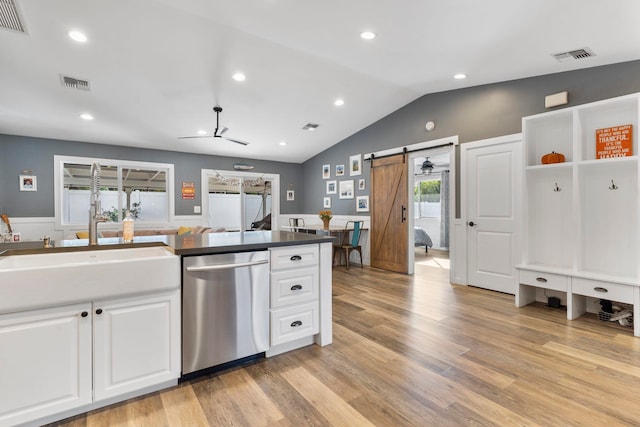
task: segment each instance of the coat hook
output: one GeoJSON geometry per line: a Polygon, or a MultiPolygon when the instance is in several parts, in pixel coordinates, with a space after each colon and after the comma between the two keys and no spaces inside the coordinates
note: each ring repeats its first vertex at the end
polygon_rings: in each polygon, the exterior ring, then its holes
{"type": "Polygon", "coordinates": [[[560,192],[561,190],[561,189],[558,185],[556,181],[555,186],[553,190],[555,192],[560,192]]]}
{"type": "Polygon", "coordinates": [[[617,190],[618,188],[618,187],[614,182],[612,178],[611,182],[611,186],[607,187],[611,190],[617,190]]]}

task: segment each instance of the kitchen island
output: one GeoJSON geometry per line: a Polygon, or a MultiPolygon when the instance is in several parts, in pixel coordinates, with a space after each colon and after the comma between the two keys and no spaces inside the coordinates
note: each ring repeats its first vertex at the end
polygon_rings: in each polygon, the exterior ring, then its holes
{"type": "Polygon", "coordinates": [[[181,312],[181,273],[182,257],[241,252],[268,251],[270,259],[270,341],[264,355],[269,357],[313,343],[323,346],[332,343],[331,308],[331,276],[332,238],[281,231],[254,231],[241,233],[219,233],[177,236],[141,236],[126,244],[119,238],[99,239],[99,246],[88,246],[87,240],[65,240],[52,242],[54,248],[43,248],[35,242],[0,245],[0,301],[6,301],[0,308],[0,379],[0,426],[40,425],[175,385],[180,378],[181,312]],[[307,316],[291,322],[291,316],[300,314],[307,316]]]}

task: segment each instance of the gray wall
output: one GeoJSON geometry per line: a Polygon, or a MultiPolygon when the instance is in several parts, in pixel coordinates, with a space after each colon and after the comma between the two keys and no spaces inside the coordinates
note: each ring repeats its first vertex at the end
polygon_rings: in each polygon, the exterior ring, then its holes
{"type": "MultiPolygon", "coordinates": [[[[325,180],[320,179],[322,164],[331,164],[333,180],[335,164],[348,164],[349,155],[372,152],[457,135],[461,143],[521,132],[521,118],[548,110],[544,106],[544,96],[565,90],[569,92],[569,104],[563,108],[636,92],[640,92],[640,60],[624,63],[548,75],[425,95],[383,118],[307,161],[303,164],[304,188],[302,206],[304,213],[314,213],[321,209],[325,190],[325,180]],[[435,122],[436,128],[428,133],[423,126],[430,120],[435,122]]],[[[356,215],[354,200],[339,200],[337,195],[332,195],[332,209],[335,214],[356,215]]],[[[366,178],[366,191],[356,191],[356,195],[369,194],[369,162],[364,163],[362,177],[366,178]]],[[[343,179],[352,179],[346,175],[343,179]]]]}
{"type": "MultiPolygon", "coordinates": [[[[277,173],[281,174],[281,214],[318,213],[325,195],[326,181],[322,179],[321,170],[323,164],[331,164],[331,179],[335,179],[335,164],[344,164],[347,170],[343,179],[354,179],[356,196],[370,194],[369,162],[363,162],[363,175],[354,177],[348,177],[349,156],[457,135],[461,143],[521,132],[521,117],[546,111],[543,100],[546,95],[567,90],[571,106],[636,92],[640,92],[640,61],[630,62],[505,82],[425,95],[367,127],[300,165],[287,163],[252,160],[256,172],[277,173]],[[296,193],[295,201],[286,201],[286,191],[291,183],[296,193]],[[423,125],[430,120],[436,123],[436,129],[427,134],[423,125]],[[357,189],[358,178],[366,178],[366,188],[363,192],[357,189]]],[[[193,206],[200,204],[199,197],[194,201],[182,200],[179,192],[182,181],[196,182],[196,192],[200,194],[200,170],[204,168],[231,170],[233,164],[241,159],[164,151],[4,135],[0,135],[0,213],[18,217],[54,217],[53,188],[53,155],[64,155],[108,158],[167,163],[175,164],[176,205],[175,214],[180,215],[193,215],[193,206]],[[18,176],[23,169],[31,169],[38,178],[38,192],[18,192],[18,176]]],[[[338,195],[332,195],[332,209],[335,214],[355,215],[355,200],[339,200],[338,195]]]]}
{"type": "Polygon", "coordinates": [[[6,135],[0,135],[0,213],[4,213],[12,217],[54,217],[54,155],[61,155],[128,160],[174,164],[175,180],[175,215],[194,215],[193,206],[201,204],[201,169],[233,170],[233,164],[237,162],[250,163],[256,167],[252,172],[275,173],[280,174],[281,183],[281,214],[301,212],[301,202],[298,196],[295,201],[286,201],[286,190],[289,184],[302,182],[301,164],[252,160],[248,162],[244,159],[196,154],[105,145],[6,135]],[[37,177],[37,192],[19,192],[19,176],[22,170],[32,170],[37,177]],[[181,186],[183,181],[196,183],[196,200],[181,200],[181,186]]]}

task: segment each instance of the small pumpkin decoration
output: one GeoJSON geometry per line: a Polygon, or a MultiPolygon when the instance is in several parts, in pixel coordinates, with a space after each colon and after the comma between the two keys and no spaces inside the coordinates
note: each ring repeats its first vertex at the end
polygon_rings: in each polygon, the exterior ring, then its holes
{"type": "Polygon", "coordinates": [[[563,154],[553,151],[550,153],[546,154],[542,156],[541,163],[544,164],[561,163],[565,162],[565,157],[563,154]]]}

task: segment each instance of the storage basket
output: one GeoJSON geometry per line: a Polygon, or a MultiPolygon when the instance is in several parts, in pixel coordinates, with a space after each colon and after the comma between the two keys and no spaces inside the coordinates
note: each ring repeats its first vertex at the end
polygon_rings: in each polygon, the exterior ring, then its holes
{"type": "MultiPolygon", "coordinates": [[[[617,313],[610,313],[600,310],[598,314],[598,320],[606,322],[611,322],[611,318],[617,313]]],[[[633,328],[633,312],[631,318],[626,318],[630,321],[628,325],[622,325],[616,321],[611,323],[630,328],[633,328]]],[[[633,306],[629,304],[617,303],[613,304],[623,308],[623,310],[632,310],[633,306]]]]}

